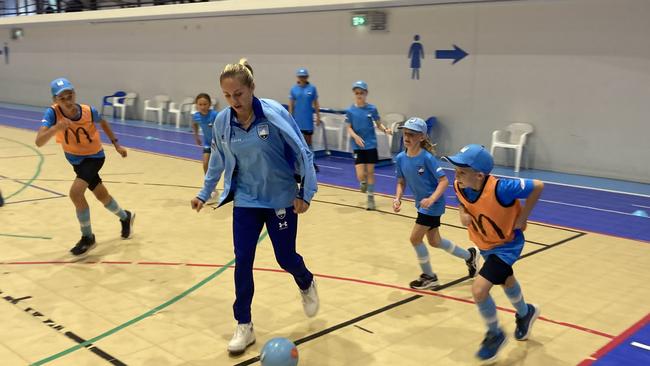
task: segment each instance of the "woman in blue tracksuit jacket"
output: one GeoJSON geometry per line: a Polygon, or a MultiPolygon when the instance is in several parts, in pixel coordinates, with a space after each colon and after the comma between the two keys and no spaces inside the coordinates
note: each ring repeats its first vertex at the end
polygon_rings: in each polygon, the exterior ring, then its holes
{"type": "Polygon", "coordinates": [[[267,99],[257,99],[253,94],[255,86],[251,66],[243,59],[239,64],[228,64],[220,75],[220,84],[225,98],[230,106],[218,114],[213,126],[212,150],[203,188],[191,202],[192,208],[199,211],[210,196],[223,172],[224,188],[219,201],[219,206],[234,200],[233,219],[233,232],[236,263],[235,272],[236,299],[233,306],[235,319],[239,322],[228,348],[230,354],[240,354],[255,341],[251,317],[251,305],[254,291],[253,274],[253,264],[257,241],[265,224],[279,265],[293,276],[300,290],[305,314],[310,317],[315,316],[320,305],[312,273],[307,269],[302,257],[296,252],[297,215],[308,210],[309,204],[317,190],[316,176],[313,164],[313,155],[302,136],[294,120],[278,102],[267,99]]]}

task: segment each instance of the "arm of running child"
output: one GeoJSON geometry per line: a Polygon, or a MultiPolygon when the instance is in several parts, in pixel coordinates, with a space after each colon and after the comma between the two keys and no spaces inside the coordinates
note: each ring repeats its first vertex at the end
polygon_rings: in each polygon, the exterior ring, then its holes
{"type": "Polygon", "coordinates": [[[434,156],[427,154],[427,158],[425,160],[425,164],[428,170],[435,176],[438,181],[436,188],[430,197],[423,199],[420,203],[423,208],[427,209],[437,201],[443,196],[449,184],[448,178],[446,176],[443,169],[438,165],[438,162],[434,156]]]}
{"type": "Polygon", "coordinates": [[[393,208],[394,212],[399,212],[401,209],[401,200],[403,196],[405,189],[405,181],[403,177],[398,176],[397,180],[395,197],[393,201],[393,208]]]}
{"type": "MultiPolygon", "coordinates": [[[[111,128],[109,123],[103,119],[100,118],[99,121],[100,124],[105,133],[110,140],[117,152],[123,157],[127,157],[127,150],[119,144],[119,142],[111,128]]],[[[99,116],[95,116],[94,111],[93,110],[93,120],[99,116]]]]}
{"type": "Polygon", "coordinates": [[[318,96],[315,88],[315,94],[316,94],[314,99],[313,104],[314,111],[316,115],[316,126],[319,126],[321,121],[319,120],[321,119],[320,112],[320,105],[318,100],[318,96]]]}
{"type": "Polygon", "coordinates": [[[46,144],[56,133],[60,131],[64,131],[70,126],[70,122],[66,120],[61,121],[57,121],[55,113],[52,108],[48,108],[44,114],[41,122],[41,126],[38,131],[35,141],[36,146],[40,147],[46,144]]]}
{"type": "Polygon", "coordinates": [[[520,213],[515,222],[515,229],[524,229],[526,225],[527,220],[532,210],[536,204],[540,197],[544,187],[544,183],[542,181],[534,179],[533,182],[533,189],[530,193],[526,199],[525,203],[520,213]]]}
{"type": "Polygon", "coordinates": [[[198,134],[198,124],[197,122],[193,120],[192,123],[192,127],[195,140],[196,144],[200,146],[202,145],[202,142],[198,134]]]}
{"type": "Polygon", "coordinates": [[[466,212],[465,207],[461,204],[460,203],[458,207],[459,213],[460,221],[463,226],[466,227],[470,225],[471,221],[471,216],[466,212]]]}
{"type": "Polygon", "coordinates": [[[437,201],[438,201],[445,192],[448,185],[449,184],[447,176],[443,176],[438,179],[438,183],[435,190],[430,197],[423,199],[420,203],[423,208],[427,209],[437,201]]]}
{"type": "Polygon", "coordinates": [[[356,134],[352,127],[352,126],[351,122],[348,122],[347,125],[348,134],[355,142],[358,146],[362,148],[365,147],[365,142],[360,136],[356,134]]]}

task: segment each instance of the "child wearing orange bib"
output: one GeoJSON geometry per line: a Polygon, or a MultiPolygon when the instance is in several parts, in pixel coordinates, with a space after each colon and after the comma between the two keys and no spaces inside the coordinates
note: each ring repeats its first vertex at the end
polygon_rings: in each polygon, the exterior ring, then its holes
{"type": "Polygon", "coordinates": [[[108,123],[103,120],[95,108],[90,106],[76,103],[76,95],[73,85],[67,80],[62,77],[51,82],[51,90],[54,104],[47,109],[42,120],[41,126],[38,131],[35,143],[39,147],[44,146],[53,136],[61,145],[67,159],[73,167],[76,177],[70,189],[69,195],[75,207],[82,234],[81,240],[69,251],[76,256],[83,255],[96,246],[95,238],[91,227],[89,206],[85,198],[85,189],[90,189],[98,200],[110,211],[120,218],[121,226],[121,238],[126,239],[131,236],[135,214],[120,207],[107,190],[98,174],[104,163],[105,156],[98,131],[95,126],[98,121],[118,152],[123,157],[127,157],[127,150],[120,145],[108,123]]]}
{"type": "Polygon", "coordinates": [[[460,203],[459,210],[461,223],[467,227],[470,238],[479,249],[485,261],[472,285],[472,295],[487,326],[488,331],[476,356],[483,361],[493,361],[506,342],[506,337],[504,331],[499,327],[495,304],[489,292],[494,285],[501,285],[516,311],[516,328],[514,334],[515,339],[519,341],[528,340],[534,322],[541,312],[538,306],[525,302],[520,286],[514,275],[512,266],[520,257],[524,244],[523,230],[525,230],[527,218],[538,200],[543,189],[543,183],[538,180],[497,178],[489,174],[493,167],[493,159],[489,152],[481,145],[472,144],[464,147],[455,155],[445,158],[455,166],[456,178],[453,186],[460,203]],[[526,202],[522,205],[519,200],[525,198],[526,202]]]}

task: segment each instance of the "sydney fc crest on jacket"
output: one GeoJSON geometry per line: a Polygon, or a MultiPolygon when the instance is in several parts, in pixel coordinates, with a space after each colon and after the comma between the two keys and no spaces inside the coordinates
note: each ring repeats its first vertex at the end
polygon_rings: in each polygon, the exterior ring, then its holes
{"type": "Polygon", "coordinates": [[[268,138],[269,134],[269,125],[265,123],[264,123],[257,125],[257,133],[259,137],[263,140],[265,140],[268,138]]]}

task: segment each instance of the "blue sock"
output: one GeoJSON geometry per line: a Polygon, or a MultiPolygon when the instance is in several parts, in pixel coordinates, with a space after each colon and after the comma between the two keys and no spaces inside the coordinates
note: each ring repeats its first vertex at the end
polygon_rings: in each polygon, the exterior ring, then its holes
{"type": "Polygon", "coordinates": [[[370,196],[374,195],[374,189],[375,185],[373,184],[368,184],[367,187],[367,195],[370,196]]]}
{"type": "Polygon", "coordinates": [[[420,243],[420,244],[413,246],[416,252],[418,259],[422,272],[430,276],[434,276],[434,271],[433,273],[432,267],[430,263],[428,249],[424,243],[420,243]]]}
{"type": "Polygon", "coordinates": [[[92,231],[90,219],[90,212],[89,208],[84,209],[86,210],[80,211],[76,211],[76,214],[80,225],[82,236],[88,237],[92,236],[92,231]]]}
{"type": "Polygon", "coordinates": [[[498,322],[496,304],[489,294],[485,301],[481,302],[477,302],[478,307],[479,311],[485,322],[487,326],[489,331],[493,332],[497,332],[499,329],[498,322]]]}
{"type": "Polygon", "coordinates": [[[454,256],[467,260],[470,258],[470,253],[464,248],[457,246],[448,239],[442,238],[440,244],[439,248],[444,250],[454,256]]]}
{"type": "Polygon", "coordinates": [[[121,219],[119,220],[124,220],[128,217],[126,213],[118,204],[112,197],[111,200],[108,204],[104,205],[104,207],[116,215],[121,219]]]}
{"type": "Polygon", "coordinates": [[[528,311],[528,307],[523,297],[519,283],[516,280],[513,287],[509,288],[504,287],[504,291],[507,296],[516,310],[520,318],[526,316],[528,311]]]}

